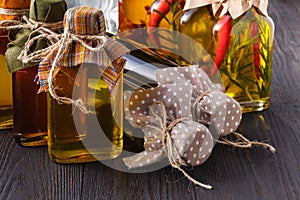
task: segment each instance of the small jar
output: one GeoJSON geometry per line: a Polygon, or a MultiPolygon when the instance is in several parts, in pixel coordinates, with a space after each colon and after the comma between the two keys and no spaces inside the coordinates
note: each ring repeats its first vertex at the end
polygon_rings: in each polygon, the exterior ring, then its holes
{"type": "Polygon", "coordinates": [[[211,68],[208,73],[212,79],[220,72],[225,92],[239,102],[242,108],[243,112],[261,111],[269,107],[270,98],[273,40],[274,38],[274,24],[272,20],[266,13],[266,7],[257,8],[254,4],[243,12],[235,13],[229,8],[227,12],[223,7],[216,9],[215,5],[206,5],[193,8],[187,9],[181,19],[180,27],[180,31],[197,41],[206,51],[198,57],[194,59],[195,63],[201,63],[198,65],[203,66],[203,58],[207,57],[212,59],[213,63],[211,68]],[[218,15],[222,13],[221,17],[218,15]]]}
{"type": "Polygon", "coordinates": [[[40,78],[41,85],[40,92],[47,88],[49,90],[48,99],[48,150],[51,160],[60,163],[75,163],[90,162],[98,160],[105,160],[115,158],[121,154],[123,145],[123,133],[122,129],[123,117],[123,105],[122,101],[123,95],[123,68],[125,61],[122,57],[129,51],[122,45],[105,35],[105,23],[103,13],[99,10],[95,8],[82,6],[69,9],[65,15],[64,23],[65,31],[81,37],[82,42],[77,41],[67,42],[64,51],[55,65],[55,74],[51,78],[52,82],[48,88],[47,81],[44,75],[48,73],[52,66],[59,47],[53,49],[40,64],[39,75],[43,74],[40,78]],[[83,38],[86,37],[98,36],[103,35],[106,39],[100,52],[92,50],[86,46],[95,47],[101,44],[98,40],[83,38]],[[80,108],[74,101],[78,102],[80,100],[81,104],[80,108]],[[71,99],[75,100],[70,103],[71,99]],[[52,92],[56,92],[54,96],[52,92]]]}

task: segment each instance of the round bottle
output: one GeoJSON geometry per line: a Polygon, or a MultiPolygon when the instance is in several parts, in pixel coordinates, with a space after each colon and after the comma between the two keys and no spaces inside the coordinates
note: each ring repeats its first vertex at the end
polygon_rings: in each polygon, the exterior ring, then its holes
{"type": "Polygon", "coordinates": [[[199,57],[194,58],[194,62],[203,65],[204,58],[211,58],[212,62],[207,72],[212,79],[220,73],[225,92],[239,102],[242,108],[243,112],[261,111],[269,107],[270,98],[273,40],[274,36],[274,24],[271,18],[261,13],[259,9],[253,7],[238,17],[233,19],[229,12],[220,17],[216,17],[213,13],[210,5],[206,6],[190,9],[185,12],[181,19],[180,26],[180,31],[197,41],[206,51],[202,53],[199,57]]]}

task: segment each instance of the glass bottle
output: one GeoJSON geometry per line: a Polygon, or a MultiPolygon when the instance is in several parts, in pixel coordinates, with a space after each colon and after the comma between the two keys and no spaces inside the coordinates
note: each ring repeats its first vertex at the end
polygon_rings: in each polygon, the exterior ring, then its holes
{"type": "Polygon", "coordinates": [[[115,158],[121,153],[123,144],[122,135],[123,135],[122,128],[122,95],[123,89],[121,77],[111,92],[103,78],[97,78],[97,73],[96,69],[90,66],[86,67],[83,65],[82,67],[68,68],[60,70],[54,80],[54,87],[61,88],[57,92],[58,95],[71,98],[81,98],[84,104],[88,105],[88,109],[95,111],[89,114],[85,114],[79,110],[72,107],[72,105],[60,104],[48,94],[48,119],[49,129],[48,148],[51,159],[59,163],[70,163],[87,162],[115,158]],[[94,125],[98,123],[102,129],[98,130],[94,125]],[[77,76],[78,71],[80,71],[80,75],[77,76]],[[96,130],[101,131],[97,133],[96,130]]]}
{"type": "MultiPolygon", "coordinates": [[[[14,122],[13,134],[17,143],[24,146],[36,146],[47,145],[47,101],[45,92],[37,94],[39,88],[35,79],[38,72],[38,61],[32,61],[28,63],[23,63],[17,58],[26,45],[27,39],[32,32],[30,29],[16,29],[10,31],[9,36],[10,41],[5,55],[8,68],[12,74],[13,90],[13,108],[14,114],[13,118],[14,122]]],[[[62,21],[67,8],[64,0],[32,0],[30,6],[29,18],[34,21],[48,23],[62,21]]],[[[30,48],[31,52],[35,52],[48,46],[47,45],[46,40],[40,39],[30,48]]],[[[58,32],[61,28],[53,29],[53,31],[58,32]]]]}
{"type": "Polygon", "coordinates": [[[253,7],[240,16],[234,19],[227,13],[223,16],[219,18],[214,16],[210,6],[204,6],[187,10],[181,19],[180,26],[180,31],[198,42],[207,51],[200,55],[193,60],[202,67],[206,57],[213,60],[212,67],[208,72],[211,78],[215,77],[220,71],[225,92],[239,102],[242,108],[243,112],[261,111],[269,107],[270,97],[271,74],[272,62],[272,57],[274,30],[274,24],[271,18],[262,14],[257,8],[253,7]]]}
{"type": "MultiPolygon", "coordinates": [[[[49,93],[48,98],[48,150],[51,160],[60,163],[77,163],[113,159],[121,154],[123,145],[123,133],[122,128],[123,124],[123,68],[125,61],[122,57],[128,50],[123,45],[106,36],[106,41],[100,52],[86,48],[86,44],[94,47],[100,44],[98,40],[83,39],[85,44],[75,41],[67,43],[65,53],[60,56],[62,59],[58,61],[55,76],[52,77],[53,88],[56,88],[57,96],[76,100],[80,100],[88,112],[84,112],[75,105],[62,102],[58,103],[53,94],[49,93]],[[108,60],[112,62],[105,64],[108,60]],[[81,49],[78,53],[76,49],[81,49]]],[[[82,6],[69,9],[65,15],[64,27],[74,35],[87,36],[105,35],[105,20],[101,11],[95,8],[82,6]]],[[[40,64],[40,68],[45,65],[51,68],[53,60],[51,52],[40,64]]],[[[59,49],[54,49],[54,53],[59,49]]]]}
{"type": "Polygon", "coordinates": [[[47,139],[47,108],[46,93],[36,94],[39,88],[35,81],[35,78],[38,72],[37,66],[34,66],[17,71],[12,74],[13,86],[13,94],[14,126],[13,131],[16,142],[24,146],[38,146],[47,144],[46,137],[47,139]]]}

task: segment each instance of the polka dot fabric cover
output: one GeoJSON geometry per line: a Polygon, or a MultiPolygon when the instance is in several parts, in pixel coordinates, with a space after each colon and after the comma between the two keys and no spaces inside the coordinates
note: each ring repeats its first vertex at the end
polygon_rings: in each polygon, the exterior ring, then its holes
{"type": "Polygon", "coordinates": [[[168,68],[161,69],[156,71],[156,77],[159,84],[188,83],[192,83],[192,102],[194,103],[197,98],[204,93],[207,92],[200,101],[196,103],[195,110],[192,111],[194,120],[209,127],[210,132],[213,134],[214,138],[218,138],[220,135],[224,136],[229,134],[236,130],[240,123],[242,116],[241,108],[238,102],[221,91],[221,85],[217,84],[213,84],[210,79],[204,71],[196,66],[189,66],[191,67],[168,68]]]}
{"type": "Polygon", "coordinates": [[[199,165],[205,162],[211,154],[213,146],[213,139],[211,133],[205,125],[192,120],[191,108],[192,92],[192,85],[188,83],[174,83],[161,85],[155,88],[148,89],[131,92],[125,92],[125,109],[126,119],[128,119],[132,126],[137,127],[142,129],[145,135],[145,144],[144,142],[145,151],[130,157],[122,159],[129,168],[134,168],[141,167],[156,163],[162,160],[167,156],[164,150],[163,138],[165,133],[163,130],[169,126],[175,119],[181,119],[169,132],[172,139],[172,145],[174,145],[180,157],[175,159],[182,160],[184,165],[188,165],[192,166],[199,165]]]}

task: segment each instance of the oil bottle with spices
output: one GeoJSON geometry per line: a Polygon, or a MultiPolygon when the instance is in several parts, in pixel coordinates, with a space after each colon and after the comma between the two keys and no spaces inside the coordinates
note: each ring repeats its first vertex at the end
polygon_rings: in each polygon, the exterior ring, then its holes
{"type": "MultiPolygon", "coordinates": [[[[12,97],[12,87],[11,74],[8,72],[4,55],[6,50],[6,47],[9,41],[8,38],[8,32],[0,28],[0,129],[13,128],[13,120],[12,97]]],[[[16,1],[18,0],[7,0],[5,1],[0,1],[0,21],[5,20],[21,20],[23,15],[28,15],[29,10],[30,0],[16,1]]]]}
{"type": "MultiPolygon", "coordinates": [[[[206,51],[202,53],[203,55],[199,57],[195,57],[193,61],[201,66],[204,61],[199,58],[208,57],[213,59],[212,67],[208,73],[212,79],[220,71],[225,92],[239,102],[244,112],[260,111],[269,107],[270,99],[271,74],[272,64],[272,56],[274,33],[274,24],[267,12],[268,1],[243,1],[239,0],[231,1],[218,1],[214,3],[208,3],[202,0],[188,0],[185,5],[185,13],[181,18],[180,27],[180,31],[198,42],[206,51]]],[[[192,49],[198,51],[186,45],[182,45],[182,50],[192,49]]]]}
{"type": "MultiPolygon", "coordinates": [[[[47,108],[46,93],[37,94],[39,87],[35,81],[38,71],[38,61],[34,61],[24,64],[17,58],[23,49],[32,31],[31,29],[18,29],[10,31],[9,37],[10,41],[6,54],[5,54],[9,70],[12,74],[13,92],[13,104],[14,118],[13,116],[14,126],[13,131],[16,142],[24,146],[34,146],[47,145],[47,108]]],[[[66,4],[64,0],[31,0],[29,18],[32,23],[40,23],[41,28],[47,24],[50,29],[50,23],[54,23],[61,22],[61,27],[57,26],[52,31],[59,31],[63,29],[62,22],[64,14],[67,9],[66,4]]],[[[47,45],[46,40],[40,39],[30,48],[32,52],[45,48],[47,45]]]]}
{"type": "Polygon", "coordinates": [[[64,36],[58,44],[54,44],[54,47],[39,65],[40,93],[48,89],[48,149],[51,160],[60,163],[77,163],[111,159],[119,156],[122,151],[123,143],[122,119],[123,115],[123,84],[122,79],[125,60],[123,57],[128,51],[124,46],[106,35],[105,30],[105,20],[102,11],[95,8],[82,6],[72,8],[67,11],[64,18],[64,36]]]}

